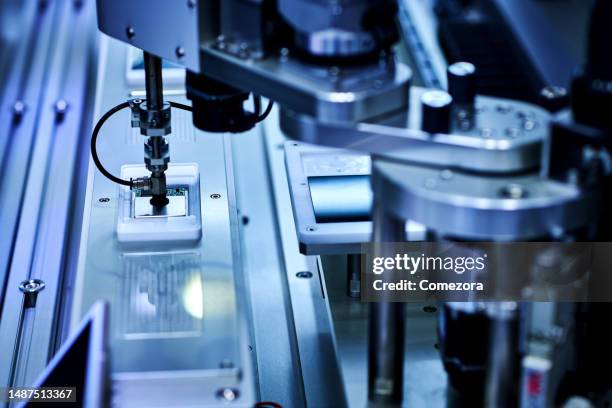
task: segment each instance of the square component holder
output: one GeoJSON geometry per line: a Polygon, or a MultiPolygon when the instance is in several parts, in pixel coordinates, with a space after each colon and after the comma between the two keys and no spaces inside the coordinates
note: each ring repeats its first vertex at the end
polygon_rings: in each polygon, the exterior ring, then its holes
{"type": "MultiPolygon", "coordinates": [[[[117,222],[117,238],[120,243],[186,243],[198,241],[202,235],[202,226],[200,204],[200,189],[198,164],[193,163],[184,164],[170,164],[166,173],[168,190],[180,192],[175,195],[169,195],[170,203],[158,212],[145,201],[149,198],[139,196],[136,191],[126,186],[120,186],[118,215],[117,222]]],[[[144,165],[124,165],[121,169],[121,177],[128,180],[150,175],[144,165]]]]}

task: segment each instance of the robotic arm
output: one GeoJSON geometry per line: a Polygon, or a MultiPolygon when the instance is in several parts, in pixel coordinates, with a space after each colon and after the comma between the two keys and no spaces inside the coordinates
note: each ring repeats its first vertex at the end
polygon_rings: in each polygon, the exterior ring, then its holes
{"type": "MultiPolygon", "coordinates": [[[[151,203],[157,207],[167,205],[165,174],[169,160],[168,145],[163,136],[170,134],[170,103],[164,102],[161,72],[161,57],[185,66],[188,70],[186,82],[187,96],[192,102],[193,124],[200,129],[212,132],[244,132],[252,127],[270,112],[271,103],[261,115],[260,94],[278,102],[286,113],[303,115],[318,123],[357,122],[407,110],[410,70],[395,61],[391,47],[400,38],[395,23],[397,6],[393,0],[351,0],[343,1],[285,0],[273,1],[251,0],[190,0],[171,8],[163,0],[145,1],[98,0],[97,5],[100,31],[144,50],[146,100],[131,100],[132,125],[141,129],[141,134],[148,137],[145,147],[145,163],[152,176],[130,182],[129,186],[141,188],[152,195],[151,203]],[[243,104],[249,97],[249,92],[253,92],[255,112],[244,111],[243,104]]],[[[94,140],[92,144],[94,160],[98,164],[94,140]]]]}

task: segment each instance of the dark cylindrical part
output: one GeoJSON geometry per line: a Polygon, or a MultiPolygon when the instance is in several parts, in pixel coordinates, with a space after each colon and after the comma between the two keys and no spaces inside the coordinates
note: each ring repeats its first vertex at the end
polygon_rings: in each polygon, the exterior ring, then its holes
{"type": "Polygon", "coordinates": [[[147,52],[144,52],[145,83],[147,107],[148,110],[160,110],[163,106],[163,94],[162,71],[162,59],[147,52]]]}
{"type": "Polygon", "coordinates": [[[160,159],[162,156],[162,149],[164,142],[163,138],[161,137],[149,137],[149,142],[151,146],[151,153],[152,159],[160,159]]]}
{"type": "Polygon", "coordinates": [[[456,104],[466,106],[474,106],[477,91],[476,90],[476,67],[472,64],[468,62],[458,62],[449,66],[447,71],[448,87],[448,91],[456,104]]]}
{"type": "Polygon", "coordinates": [[[361,254],[349,254],[347,258],[347,295],[352,298],[360,298],[361,273],[361,254]]]}
{"type": "Polygon", "coordinates": [[[433,133],[449,133],[451,120],[451,111],[453,99],[448,93],[441,91],[430,91],[424,93],[421,98],[422,118],[421,129],[426,132],[433,133]]]}
{"type": "Polygon", "coordinates": [[[539,97],[539,104],[544,108],[553,113],[557,112],[570,106],[570,97],[568,91],[563,87],[551,86],[547,86],[541,90],[539,97]]]}
{"type": "Polygon", "coordinates": [[[403,397],[403,379],[405,328],[404,303],[374,302],[370,306],[369,345],[368,400],[373,403],[382,404],[401,404],[403,397]]]}
{"type": "MultiPolygon", "coordinates": [[[[404,304],[382,301],[372,303],[370,307],[368,349],[368,399],[371,403],[380,404],[401,404],[403,396],[403,380],[405,327],[404,304]]],[[[380,204],[375,203],[373,220],[374,224],[374,242],[379,243],[404,241],[405,223],[384,212],[380,204]]],[[[384,255],[386,247],[377,245],[375,251],[377,252],[376,256],[384,255]]]]}
{"type": "Polygon", "coordinates": [[[492,309],[490,327],[489,357],[488,362],[485,395],[485,406],[494,408],[514,407],[518,406],[518,393],[520,373],[520,359],[521,355],[519,338],[520,334],[519,325],[519,308],[514,302],[501,302],[496,304],[491,303],[489,307],[492,309]]]}

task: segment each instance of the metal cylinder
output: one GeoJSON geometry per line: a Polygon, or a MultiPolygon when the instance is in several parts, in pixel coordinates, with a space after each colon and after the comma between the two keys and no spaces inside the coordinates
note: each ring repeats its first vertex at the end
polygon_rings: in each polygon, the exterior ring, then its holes
{"type": "Polygon", "coordinates": [[[361,273],[361,255],[357,254],[349,254],[347,257],[347,295],[352,298],[360,298],[361,273]]]}
{"type": "Polygon", "coordinates": [[[147,52],[144,52],[145,83],[147,107],[148,110],[161,110],[163,106],[163,94],[162,71],[162,59],[147,52]]]}
{"type": "Polygon", "coordinates": [[[449,66],[447,71],[448,87],[448,91],[456,104],[467,106],[471,106],[475,103],[476,93],[476,68],[473,64],[466,62],[458,62],[449,66]]]}
{"type": "Polygon", "coordinates": [[[448,133],[450,129],[451,115],[451,110],[453,99],[448,93],[441,91],[430,91],[424,93],[421,98],[422,116],[421,129],[426,132],[433,133],[448,133]]]}
{"type": "Polygon", "coordinates": [[[519,328],[519,308],[515,302],[500,302],[488,304],[487,313],[491,319],[490,328],[489,357],[486,377],[485,406],[493,408],[516,407],[518,403],[519,369],[520,365],[519,328]]]}
{"type": "MultiPolygon", "coordinates": [[[[370,304],[368,350],[369,355],[368,364],[368,401],[375,404],[401,404],[403,396],[403,377],[404,355],[405,325],[404,304],[382,301],[370,304]]],[[[384,212],[380,204],[375,203],[373,220],[374,224],[374,231],[373,238],[375,243],[394,242],[400,242],[404,240],[405,223],[384,212]]],[[[377,256],[380,254],[384,256],[384,246],[376,246],[377,256]]]]}

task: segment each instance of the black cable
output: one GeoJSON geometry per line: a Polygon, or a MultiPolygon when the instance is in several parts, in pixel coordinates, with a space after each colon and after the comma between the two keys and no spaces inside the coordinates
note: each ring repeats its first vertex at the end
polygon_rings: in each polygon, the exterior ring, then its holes
{"type": "Polygon", "coordinates": [[[270,101],[269,99],[268,104],[264,112],[259,116],[258,117],[256,123],[258,123],[264,120],[270,113],[272,109],[274,103],[271,99],[270,101]]]}
{"type": "MultiPolygon", "coordinates": [[[[115,183],[131,187],[133,187],[132,180],[125,180],[115,176],[105,169],[102,164],[97,153],[97,139],[100,131],[105,122],[114,114],[123,109],[129,107],[129,102],[124,102],[114,107],[105,113],[99,120],[94,128],[91,139],[91,152],[94,163],[99,171],[106,177],[115,183]]],[[[192,112],[192,107],[187,105],[171,101],[169,102],[172,107],[192,112]]]]}
{"type": "Polygon", "coordinates": [[[112,115],[125,108],[129,107],[129,102],[125,102],[118,105],[111,109],[103,115],[97,123],[93,131],[91,141],[91,150],[92,158],[96,166],[101,173],[106,177],[112,181],[119,184],[127,186],[132,187],[132,181],[124,180],[120,178],[113,175],[104,168],[99,159],[97,152],[96,144],[98,136],[100,130],[104,124],[112,115]]]}
{"type": "Polygon", "coordinates": [[[193,111],[193,108],[191,106],[171,101],[169,102],[172,107],[180,109],[191,112],[193,111]]]}
{"type": "Polygon", "coordinates": [[[255,95],[253,96],[254,100],[254,109],[255,123],[257,123],[261,112],[261,96],[257,95],[255,95]]]}

